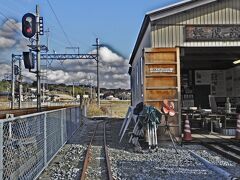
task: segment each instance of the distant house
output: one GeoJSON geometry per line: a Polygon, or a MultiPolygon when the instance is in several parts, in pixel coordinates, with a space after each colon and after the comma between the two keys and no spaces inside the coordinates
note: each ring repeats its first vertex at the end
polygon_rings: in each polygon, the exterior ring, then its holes
{"type": "Polygon", "coordinates": [[[113,96],[114,95],[110,95],[105,98],[108,100],[118,100],[120,99],[113,96]]]}
{"type": "Polygon", "coordinates": [[[37,92],[37,88],[28,88],[28,91],[32,93],[36,93],[37,92]]]}
{"type": "Polygon", "coordinates": [[[63,101],[71,101],[75,99],[75,98],[69,95],[65,94],[52,94],[54,95],[49,95],[51,98],[51,100],[56,102],[63,101]]]}

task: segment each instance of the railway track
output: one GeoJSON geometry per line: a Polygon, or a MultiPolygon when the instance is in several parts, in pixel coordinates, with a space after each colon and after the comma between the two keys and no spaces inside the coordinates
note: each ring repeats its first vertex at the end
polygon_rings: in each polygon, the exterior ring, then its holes
{"type": "Polygon", "coordinates": [[[107,143],[107,121],[98,122],[94,130],[89,132],[91,139],[87,149],[86,155],[84,161],[81,177],[80,179],[82,180],[89,179],[94,179],[113,180],[112,175],[108,150],[107,143]]]}
{"type": "Polygon", "coordinates": [[[217,153],[222,155],[222,156],[235,162],[239,164],[240,164],[240,144],[237,142],[233,140],[227,140],[217,135],[213,135],[219,138],[217,139],[211,139],[207,136],[209,135],[204,135],[202,134],[203,137],[208,139],[208,141],[204,141],[202,140],[200,141],[202,145],[211,150],[217,153]]]}

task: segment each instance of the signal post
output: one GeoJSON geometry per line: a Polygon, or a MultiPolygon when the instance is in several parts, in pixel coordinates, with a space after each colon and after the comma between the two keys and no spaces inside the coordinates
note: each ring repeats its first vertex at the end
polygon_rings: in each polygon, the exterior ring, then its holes
{"type": "Polygon", "coordinates": [[[40,25],[42,28],[43,26],[42,20],[40,23],[39,7],[37,4],[36,9],[36,15],[29,13],[25,14],[22,19],[22,32],[25,37],[30,38],[31,38],[36,35],[36,40],[35,38],[36,43],[35,44],[37,45],[30,45],[31,49],[30,52],[24,52],[23,53],[23,58],[25,66],[25,68],[29,69],[30,72],[35,73],[36,73],[37,79],[37,110],[40,111],[41,111],[41,93],[40,74],[41,73],[40,66],[40,60],[41,62],[40,55],[41,48],[40,41],[40,35],[43,35],[43,29],[40,29],[40,25]],[[33,52],[32,54],[31,51],[35,51],[36,53],[37,60],[36,61],[36,71],[31,71],[33,68],[34,70],[33,52]]]}

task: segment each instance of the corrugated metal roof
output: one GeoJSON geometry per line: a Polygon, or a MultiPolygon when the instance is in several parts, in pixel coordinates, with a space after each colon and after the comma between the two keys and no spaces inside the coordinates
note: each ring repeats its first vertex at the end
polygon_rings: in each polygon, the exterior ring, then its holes
{"type": "Polygon", "coordinates": [[[146,14],[143,22],[135,45],[131,56],[130,59],[129,64],[131,65],[136,54],[139,46],[141,42],[145,32],[149,23],[154,20],[159,19],[170,16],[171,15],[179,13],[190,9],[195,8],[199,6],[206,5],[206,4],[218,1],[219,0],[183,0],[183,1],[176,3],[151,11],[147,13],[146,14]],[[184,6],[186,6],[185,8],[181,8],[184,6]],[[155,18],[151,18],[154,16],[155,16],[155,18]]]}

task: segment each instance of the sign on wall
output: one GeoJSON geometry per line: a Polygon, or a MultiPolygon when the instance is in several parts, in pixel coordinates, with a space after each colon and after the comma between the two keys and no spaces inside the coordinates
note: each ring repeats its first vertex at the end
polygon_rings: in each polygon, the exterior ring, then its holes
{"type": "Polygon", "coordinates": [[[185,37],[186,41],[239,41],[240,39],[240,25],[188,25],[186,26],[185,27],[185,37]]]}
{"type": "Polygon", "coordinates": [[[150,73],[173,73],[174,71],[174,69],[172,68],[150,68],[150,73]]]}

